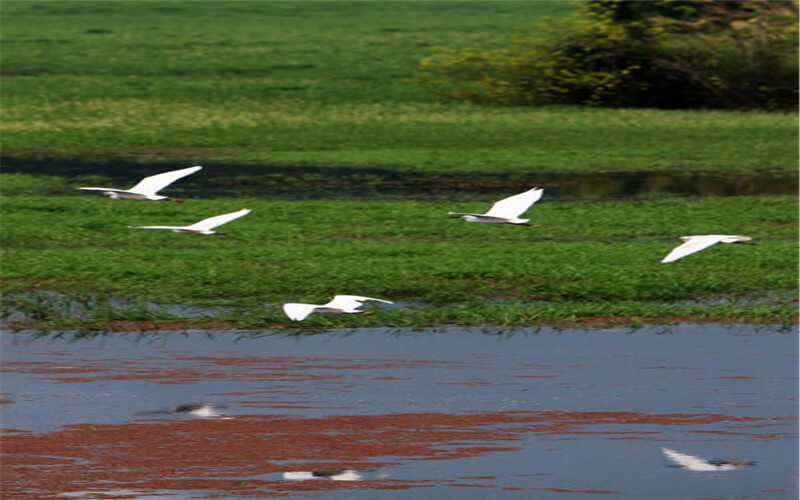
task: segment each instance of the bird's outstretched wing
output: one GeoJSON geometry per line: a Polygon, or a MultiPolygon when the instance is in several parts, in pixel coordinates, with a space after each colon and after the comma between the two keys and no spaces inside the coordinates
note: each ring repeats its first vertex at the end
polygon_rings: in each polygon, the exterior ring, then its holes
{"type": "Polygon", "coordinates": [[[238,211],[220,215],[208,218],[187,227],[190,229],[202,231],[205,230],[209,230],[249,214],[252,211],[248,209],[243,209],[238,211]]]}
{"type": "Polygon", "coordinates": [[[677,465],[686,469],[694,471],[718,471],[720,468],[709,463],[705,460],[701,458],[680,453],[676,451],[666,448],[661,448],[662,452],[677,465]]]}
{"type": "Polygon", "coordinates": [[[283,309],[285,313],[291,320],[296,321],[301,321],[311,314],[316,307],[316,305],[299,303],[287,303],[283,305],[283,309]]]}
{"type": "Polygon", "coordinates": [[[519,216],[528,210],[531,205],[539,200],[543,194],[543,189],[539,188],[532,188],[532,189],[522,193],[497,201],[485,215],[495,217],[514,218],[519,216]]]}
{"type": "Polygon", "coordinates": [[[143,179],[128,191],[150,195],[154,195],[160,190],[177,180],[183,177],[193,173],[201,169],[201,165],[163,173],[147,177],[143,179]]]}
{"type": "Polygon", "coordinates": [[[702,250],[720,242],[724,237],[717,235],[708,235],[706,236],[695,236],[687,237],[685,242],[672,250],[661,262],[666,263],[674,261],[691,254],[702,250]]]}
{"type": "Polygon", "coordinates": [[[376,301],[389,304],[392,304],[393,302],[381,299],[360,296],[348,295],[336,295],[331,301],[324,305],[324,307],[347,309],[358,307],[365,301],[376,301]]]}
{"type": "Polygon", "coordinates": [[[150,229],[167,229],[171,230],[176,229],[184,229],[184,227],[180,226],[128,226],[128,228],[150,229]]]}
{"type": "Polygon", "coordinates": [[[114,188],[92,187],[79,187],[78,189],[82,190],[99,191],[120,192],[124,192],[124,190],[122,190],[114,188]]]}

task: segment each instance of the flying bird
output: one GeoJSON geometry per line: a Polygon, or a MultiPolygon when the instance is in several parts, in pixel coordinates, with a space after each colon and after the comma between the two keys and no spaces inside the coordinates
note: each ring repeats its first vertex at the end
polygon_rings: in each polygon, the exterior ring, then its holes
{"type": "Polygon", "coordinates": [[[225,233],[217,232],[211,229],[222,225],[249,214],[252,211],[248,209],[243,209],[238,211],[208,218],[194,224],[187,226],[128,226],[129,228],[152,229],[166,229],[171,230],[176,233],[213,235],[211,234],[225,235],[225,233]]]}
{"type": "Polygon", "coordinates": [[[287,303],[283,305],[283,310],[289,318],[295,321],[302,321],[312,313],[325,314],[362,313],[358,308],[366,301],[375,301],[390,304],[394,303],[385,300],[367,297],[348,295],[336,295],[331,301],[325,304],[321,305],[297,303],[287,303]]]}
{"type": "Polygon", "coordinates": [[[729,471],[756,464],[756,461],[749,461],[741,459],[722,459],[706,460],[699,457],[683,454],[667,448],[661,448],[662,452],[679,467],[692,471],[699,471],[703,472],[714,471],[729,471]]]}
{"type": "Polygon", "coordinates": [[[754,244],[751,237],[735,235],[693,235],[691,236],[683,236],[679,238],[685,242],[674,249],[660,262],[665,263],[672,262],[691,254],[702,250],[718,243],[737,243],[754,244]]]}
{"type": "Polygon", "coordinates": [[[518,217],[526,212],[530,207],[542,197],[543,193],[543,189],[539,188],[533,188],[525,192],[497,201],[487,213],[481,214],[448,212],[448,215],[460,217],[469,222],[486,223],[528,225],[535,227],[543,227],[529,224],[530,219],[522,219],[518,217]]]}
{"type": "Polygon", "coordinates": [[[176,202],[181,202],[182,200],[171,199],[165,196],[158,195],[157,192],[179,179],[200,170],[202,166],[194,166],[187,168],[163,173],[147,177],[128,190],[100,187],[81,187],[77,189],[92,191],[99,191],[104,195],[108,196],[113,199],[121,199],[145,201],[146,200],[152,201],[165,200],[176,202]]]}

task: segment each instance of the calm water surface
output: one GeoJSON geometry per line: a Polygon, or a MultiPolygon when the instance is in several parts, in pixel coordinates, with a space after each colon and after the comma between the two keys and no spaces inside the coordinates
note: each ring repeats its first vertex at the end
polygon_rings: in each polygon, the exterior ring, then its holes
{"type": "Polygon", "coordinates": [[[405,331],[366,330],[299,336],[263,332],[110,334],[81,339],[72,334],[1,333],[3,368],[3,498],[239,498],[306,496],[321,498],[629,498],[633,499],[796,498],[798,489],[797,422],[798,332],[760,326],[687,325],[627,330],[405,331]],[[704,458],[744,458],[757,464],[730,471],[698,472],[671,466],[661,447],[704,458]],[[188,411],[192,402],[214,405],[197,415],[188,411]]]}

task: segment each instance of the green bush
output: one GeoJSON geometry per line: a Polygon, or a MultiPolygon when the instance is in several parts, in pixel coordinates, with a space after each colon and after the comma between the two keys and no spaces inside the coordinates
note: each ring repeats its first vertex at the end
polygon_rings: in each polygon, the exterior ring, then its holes
{"type": "Polygon", "coordinates": [[[473,102],[522,105],[563,104],[674,108],[794,109],[798,105],[797,14],[793,1],[752,2],[748,1],[715,2],[711,0],[638,2],[615,0],[601,0],[579,4],[576,15],[549,28],[541,28],[537,38],[515,36],[508,48],[455,50],[436,47],[433,54],[423,60],[416,80],[437,95],[473,102]]]}

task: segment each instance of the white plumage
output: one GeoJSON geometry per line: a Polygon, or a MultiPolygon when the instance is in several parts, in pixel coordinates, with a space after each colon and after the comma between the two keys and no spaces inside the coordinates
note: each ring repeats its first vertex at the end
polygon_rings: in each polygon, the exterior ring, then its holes
{"type": "Polygon", "coordinates": [[[531,220],[518,218],[526,211],[543,196],[543,189],[539,188],[533,188],[525,192],[500,200],[493,204],[490,210],[484,214],[463,213],[449,212],[448,215],[460,217],[469,222],[486,223],[501,223],[525,225],[531,220]]]}
{"type": "Polygon", "coordinates": [[[667,448],[661,448],[663,453],[678,466],[687,470],[704,472],[715,471],[728,471],[738,469],[750,465],[755,465],[755,462],[741,459],[711,460],[703,459],[699,457],[683,454],[667,448]]]}
{"type": "Polygon", "coordinates": [[[171,230],[176,233],[197,234],[203,234],[207,235],[216,234],[225,234],[213,231],[212,229],[249,214],[252,211],[248,209],[243,209],[238,211],[208,218],[194,224],[187,226],[129,226],[129,228],[152,229],[166,229],[171,230]]]}
{"type": "Polygon", "coordinates": [[[331,301],[325,304],[321,305],[298,303],[287,303],[283,305],[283,310],[289,318],[295,321],[302,321],[312,313],[325,314],[362,313],[358,308],[366,301],[374,301],[392,304],[390,301],[374,298],[350,295],[336,295],[331,301]]]}
{"type": "Polygon", "coordinates": [[[747,236],[731,235],[693,235],[691,236],[683,236],[679,238],[685,242],[674,249],[660,262],[665,263],[669,263],[719,243],[751,243],[752,238],[747,236]]]}
{"type": "MultiPolygon", "coordinates": [[[[147,177],[128,190],[100,187],[81,187],[77,189],[92,191],[100,191],[105,195],[113,199],[123,199],[144,201],[146,200],[153,201],[169,199],[165,196],[158,195],[157,192],[179,179],[200,170],[202,166],[195,166],[187,168],[163,173],[147,177]]],[[[172,201],[180,201],[178,200],[169,200],[172,201]]]]}

